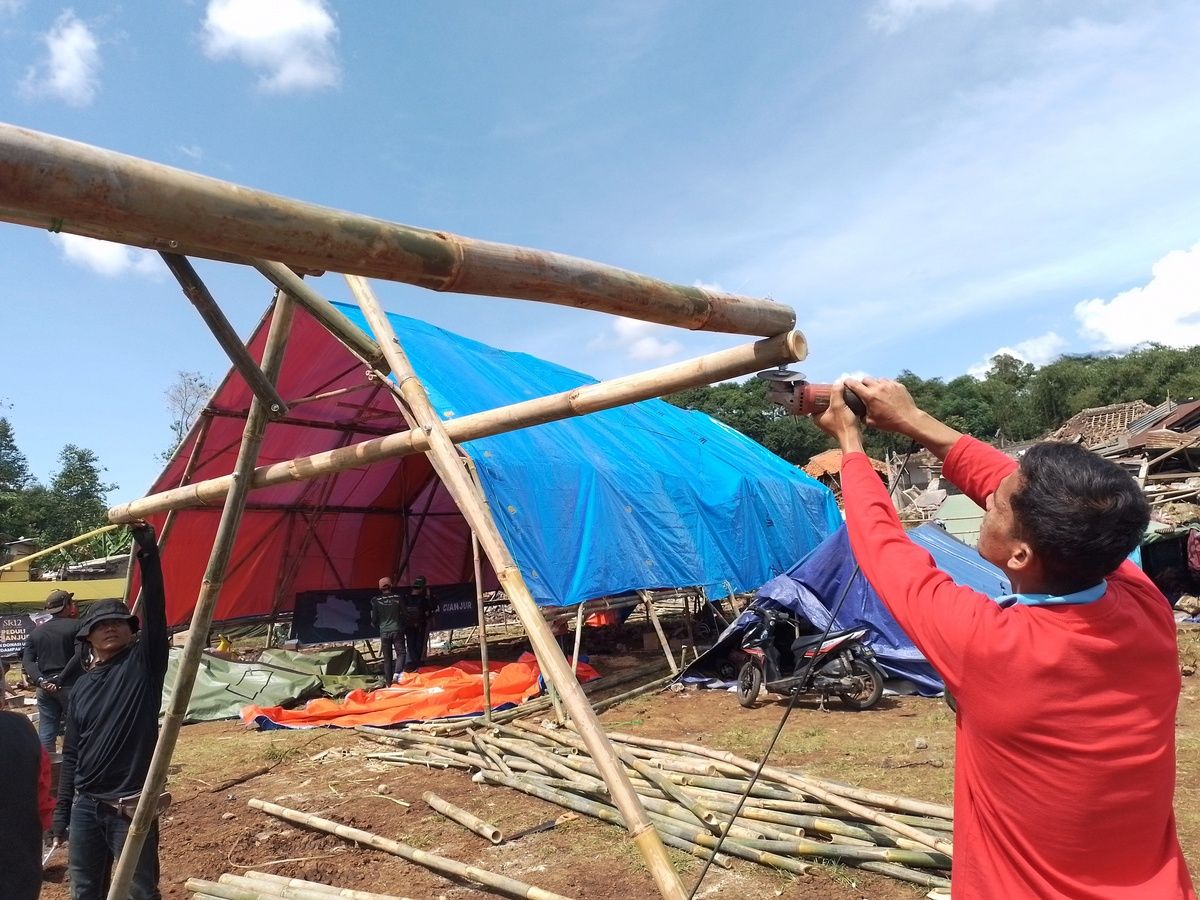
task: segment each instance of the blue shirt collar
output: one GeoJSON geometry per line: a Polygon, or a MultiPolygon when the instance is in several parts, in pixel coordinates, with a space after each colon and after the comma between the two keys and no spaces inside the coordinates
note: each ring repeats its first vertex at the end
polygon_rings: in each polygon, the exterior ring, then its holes
{"type": "Polygon", "coordinates": [[[1015,605],[1035,606],[1068,605],[1079,605],[1091,603],[1099,599],[1107,592],[1107,581],[1102,581],[1098,584],[1083,590],[1064,595],[1040,594],[1010,594],[996,598],[996,602],[1002,607],[1009,607],[1015,605]]]}

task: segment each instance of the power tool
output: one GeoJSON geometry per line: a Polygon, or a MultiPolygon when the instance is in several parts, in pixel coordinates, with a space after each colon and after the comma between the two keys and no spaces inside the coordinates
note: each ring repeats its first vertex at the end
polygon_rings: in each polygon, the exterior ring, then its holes
{"type": "MultiPolygon", "coordinates": [[[[824,412],[829,406],[833,388],[833,384],[808,382],[803,372],[790,370],[782,365],[778,368],[759,372],[756,377],[768,382],[768,398],[794,415],[808,415],[824,412]]],[[[866,416],[866,406],[860,397],[846,387],[842,395],[846,404],[857,417],[862,418],[866,416]]]]}

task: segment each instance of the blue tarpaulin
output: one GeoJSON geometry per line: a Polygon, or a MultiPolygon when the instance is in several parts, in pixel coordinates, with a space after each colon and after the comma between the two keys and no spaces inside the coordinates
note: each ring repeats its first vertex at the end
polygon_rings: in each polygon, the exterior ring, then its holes
{"type": "MultiPolygon", "coordinates": [[[[865,641],[876,654],[881,666],[888,675],[911,680],[922,694],[935,694],[944,690],[941,679],[885,607],[874,590],[857,568],[844,525],[785,573],[763,585],[758,592],[759,602],[777,605],[807,618],[818,628],[823,629],[828,624],[831,610],[846,591],[836,618],[835,629],[867,626],[872,630],[865,641]]],[[[926,524],[908,532],[908,537],[930,554],[938,568],[950,575],[955,582],[995,598],[1010,592],[1009,582],[1003,572],[979,556],[978,552],[934,525],[926,524]]]]}
{"type": "MultiPolygon", "coordinates": [[[[653,400],[464,443],[461,448],[474,462],[488,502],[537,602],[547,605],[571,605],[584,600],[644,588],[700,585],[717,592],[750,590],[784,571],[797,556],[813,549],[842,522],[831,494],[824,486],[756,443],[706,415],[653,400]]],[[[526,354],[499,350],[417,320],[392,314],[388,317],[440,416],[446,420],[596,383],[588,376],[526,354]]],[[[358,306],[337,304],[351,320],[370,333],[358,306]]]]}

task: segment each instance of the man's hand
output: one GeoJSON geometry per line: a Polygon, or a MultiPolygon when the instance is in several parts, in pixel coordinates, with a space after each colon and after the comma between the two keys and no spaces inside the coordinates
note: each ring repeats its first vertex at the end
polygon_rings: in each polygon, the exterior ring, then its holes
{"type": "Polygon", "coordinates": [[[867,406],[866,424],[877,429],[898,433],[911,438],[930,450],[940,459],[944,460],[952,447],[963,436],[960,432],[946,425],[919,408],[904,385],[896,381],[866,377],[860,380],[846,379],[845,386],[859,396],[867,406]]]}
{"type": "Polygon", "coordinates": [[[129,525],[132,536],[140,549],[149,550],[156,548],[155,532],[153,526],[145,522],[136,522],[129,525]]]}
{"type": "Polygon", "coordinates": [[[861,380],[847,378],[844,385],[859,396],[867,407],[866,422],[871,427],[886,431],[909,435],[917,421],[922,414],[905,386],[897,381],[868,377],[861,380]]]}
{"type": "MultiPolygon", "coordinates": [[[[846,405],[843,394],[843,383],[839,381],[833,385],[828,408],[822,412],[811,416],[814,423],[837,441],[843,453],[862,451],[861,423],[852,410],[846,405]]],[[[849,387],[849,381],[845,386],[849,387]]]]}

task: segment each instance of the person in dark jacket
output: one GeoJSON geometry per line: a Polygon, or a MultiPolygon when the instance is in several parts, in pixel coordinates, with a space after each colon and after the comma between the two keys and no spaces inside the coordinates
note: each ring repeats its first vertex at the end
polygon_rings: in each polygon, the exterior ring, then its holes
{"type": "Polygon", "coordinates": [[[406,672],[416,672],[422,664],[427,641],[427,632],[433,610],[433,600],[424,576],[417,576],[403,599],[403,631],[406,650],[403,654],[401,668],[406,672]]]}
{"type": "Polygon", "coordinates": [[[384,680],[387,686],[391,686],[396,670],[396,661],[403,668],[405,658],[404,643],[403,597],[394,590],[392,579],[386,577],[379,580],[380,594],[371,600],[371,623],[379,628],[384,680]]]}
{"type": "MultiPolygon", "coordinates": [[[[75,635],[78,628],[73,594],[64,590],[53,590],[48,597],[43,608],[52,614],[52,618],[35,628],[26,639],[22,660],[25,679],[37,687],[38,733],[42,745],[49,754],[55,753],[57,738],[64,728],[71,684],[74,680],[67,670],[68,664],[76,653],[75,635]]],[[[81,670],[74,666],[72,671],[77,675],[81,670]]]]}
{"type": "Polygon", "coordinates": [[[53,803],[50,794],[51,773],[48,754],[40,745],[38,735],[27,717],[19,713],[0,710],[0,757],[5,767],[5,787],[0,793],[0,882],[5,900],[38,900],[42,881],[42,832],[49,827],[53,803]]]}
{"type": "MultiPolygon", "coordinates": [[[[69,836],[69,875],[72,885],[72,900],[103,900],[112,863],[122,850],[154,750],[169,649],[162,572],[153,530],[145,524],[132,528],[142,580],[144,629],[121,600],[100,601],[91,607],[79,627],[76,640],[88,644],[94,664],[74,685],[68,716],[53,829],[55,836],[69,836]]],[[[159,900],[158,822],[153,823],[147,835],[131,885],[130,900],[159,900]]]]}

